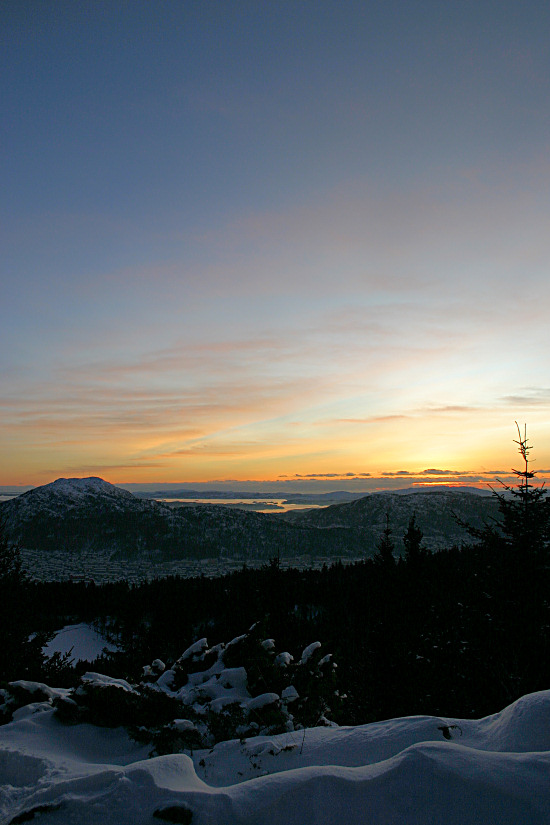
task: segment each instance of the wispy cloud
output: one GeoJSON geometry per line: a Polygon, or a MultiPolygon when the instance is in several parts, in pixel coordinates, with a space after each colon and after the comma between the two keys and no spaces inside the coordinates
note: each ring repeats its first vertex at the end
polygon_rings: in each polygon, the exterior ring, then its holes
{"type": "Polygon", "coordinates": [[[423,475],[452,475],[452,476],[461,474],[459,470],[447,470],[432,468],[429,469],[426,469],[420,472],[423,475]]]}
{"type": "MultiPolygon", "coordinates": [[[[292,478],[299,479],[357,479],[370,478],[372,474],[367,472],[357,473],[352,472],[334,473],[326,472],[324,473],[313,473],[303,474],[297,473],[292,476],[292,478]]],[[[284,476],[278,476],[282,478],[284,476]]]]}
{"type": "Polygon", "coordinates": [[[534,388],[527,391],[523,394],[519,394],[509,395],[502,397],[501,401],[507,405],[514,407],[536,407],[543,406],[545,407],[550,405],[550,389],[546,388],[534,388]]]}

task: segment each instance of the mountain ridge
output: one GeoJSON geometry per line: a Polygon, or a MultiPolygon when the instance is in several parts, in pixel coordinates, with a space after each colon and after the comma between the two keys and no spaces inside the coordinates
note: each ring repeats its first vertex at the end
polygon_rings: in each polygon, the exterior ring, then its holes
{"type": "Polygon", "coordinates": [[[468,492],[449,490],[421,490],[408,493],[398,492],[377,492],[351,502],[331,505],[323,509],[289,512],[276,516],[297,525],[323,529],[338,528],[359,529],[364,531],[366,540],[376,544],[386,526],[388,516],[397,551],[403,551],[402,537],[407,528],[410,518],[415,514],[417,526],[424,532],[424,544],[428,549],[437,550],[452,544],[460,544],[468,539],[468,533],[458,522],[467,523],[478,529],[498,517],[498,503],[494,497],[468,492]]]}
{"type": "Polygon", "coordinates": [[[269,515],[202,503],[175,509],[161,502],[144,499],[94,476],[88,479],[59,479],[47,485],[30,490],[11,500],[0,503],[0,514],[5,515],[10,533],[24,548],[43,550],[64,549],[73,553],[83,549],[99,549],[122,555],[150,554],[151,558],[166,560],[180,558],[214,558],[218,557],[268,559],[273,556],[312,553],[332,555],[362,554],[361,537],[338,530],[322,536],[306,527],[284,523],[269,515]]]}
{"type": "Polygon", "coordinates": [[[277,556],[315,555],[320,556],[369,556],[374,553],[389,516],[397,553],[403,552],[402,536],[413,513],[424,536],[424,545],[433,551],[466,541],[470,538],[456,520],[479,527],[498,515],[496,498],[455,491],[380,492],[320,509],[271,514],[258,513],[214,504],[192,504],[179,508],[142,498],[97,477],[83,478],[58,479],[0,504],[0,514],[5,515],[10,533],[24,548],[42,550],[63,549],[73,553],[83,549],[102,549],[122,556],[149,555],[151,559],[208,558],[268,559],[277,556]]]}

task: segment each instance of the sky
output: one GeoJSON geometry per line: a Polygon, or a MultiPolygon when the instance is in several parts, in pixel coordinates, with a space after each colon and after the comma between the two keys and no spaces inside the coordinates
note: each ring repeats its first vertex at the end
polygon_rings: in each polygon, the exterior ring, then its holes
{"type": "Polygon", "coordinates": [[[541,479],[550,467],[550,277],[550,4],[543,2],[348,0],[93,0],[3,0],[0,9],[1,176],[0,429],[0,485],[39,485],[61,477],[99,476],[114,483],[271,482],[364,490],[426,481],[478,483],[518,466],[515,421],[527,425],[541,479]]]}

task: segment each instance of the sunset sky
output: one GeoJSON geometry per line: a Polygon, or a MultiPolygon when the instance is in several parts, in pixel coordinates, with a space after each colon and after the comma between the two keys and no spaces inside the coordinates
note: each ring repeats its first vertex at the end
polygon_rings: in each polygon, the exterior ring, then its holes
{"type": "Polygon", "coordinates": [[[114,483],[245,481],[307,484],[316,478],[325,489],[407,486],[415,480],[476,482],[519,466],[514,420],[527,424],[541,478],[550,467],[550,8],[549,2],[369,0],[3,0],[0,9],[1,156],[0,485],[37,485],[62,476],[98,475],[114,483]]]}

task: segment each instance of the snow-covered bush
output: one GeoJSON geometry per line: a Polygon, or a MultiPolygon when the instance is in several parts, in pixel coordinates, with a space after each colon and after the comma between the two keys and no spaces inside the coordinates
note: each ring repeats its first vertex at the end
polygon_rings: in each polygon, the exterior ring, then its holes
{"type": "Polygon", "coordinates": [[[69,723],[86,722],[100,726],[113,727],[122,725],[136,731],[162,727],[168,724],[178,716],[181,705],[171,697],[162,692],[152,690],[146,685],[133,686],[123,679],[116,679],[99,674],[87,672],[83,675],[79,687],[70,691],[65,691],[66,695],[56,697],[53,702],[59,718],[69,723]]]}
{"type": "Polygon", "coordinates": [[[327,715],[339,700],[335,685],[335,666],[330,655],[322,656],[320,643],[314,642],[295,658],[288,652],[278,653],[273,639],[263,639],[258,626],[254,625],[249,631],[226,644],[221,643],[210,648],[205,637],[194,643],[168,668],[158,659],[143,668],[142,682],[136,684],[95,673],[84,674],[78,687],[55,700],[59,717],[69,722],[82,721],[109,726],[126,725],[138,741],[151,741],[157,754],[213,745],[218,742],[238,738],[242,739],[259,734],[275,734],[309,726],[328,724],[327,715]]]}
{"type": "Polygon", "coordinates": [[[10,721],[14,712],[20,708],[33,704],[47,703],[51,705],[62,701],[71,702],[68,696],[70,690],[62,688],[52,688],[41,682],[25,680],[18,680],[6,684],[4,688],[0,689],[0,725],[10,721]]]}

